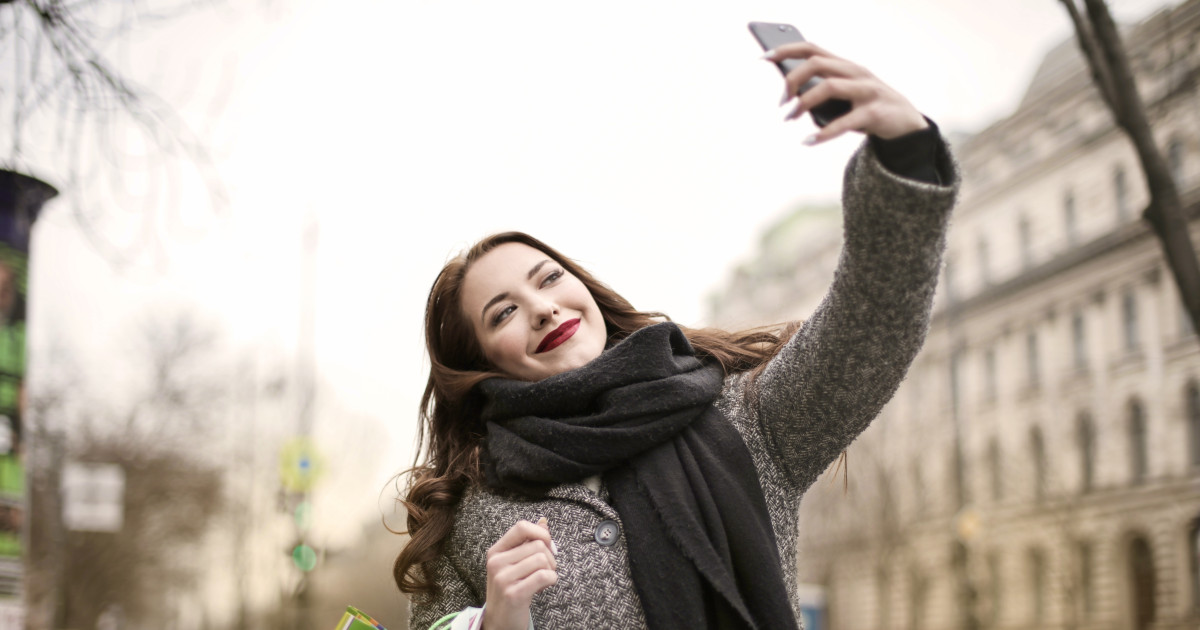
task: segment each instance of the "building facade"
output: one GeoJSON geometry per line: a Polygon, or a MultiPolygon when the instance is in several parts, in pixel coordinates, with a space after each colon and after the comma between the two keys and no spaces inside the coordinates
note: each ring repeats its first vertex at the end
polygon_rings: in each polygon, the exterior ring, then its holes
{"type": "MultiPolygon", "coordinates": [[[[1048,53],[1015,113],[955,145],[965,180],[952,225],[929,338],[897,394],[870,428],[807,494],[801,509],[800,576],[824,589],[828,627],[845,630],[916,628],[1194,629],[1200,627],[1200,347],[1156,238],[1139,216],[1148,199],[1136,154],[1105,108],[1072,39],[1048,53]]],[[[1125,30],[1125,40],[1153,126],[1183,193],[1194,243],[1200,240],[1200,1],[1192,0],[1125,30]]],[[[813,248],[799,238],[790,258],[777,253],[745,266],[728,290],[711,300],[714,325],[737,326],[805,315],[825,291],[838,250],[823,236],[813,248]],[[750,293],[773,303],[746,307],[750,293]],[[759,321],[746,320],[751,309],[764,313],[759,321]]]]}

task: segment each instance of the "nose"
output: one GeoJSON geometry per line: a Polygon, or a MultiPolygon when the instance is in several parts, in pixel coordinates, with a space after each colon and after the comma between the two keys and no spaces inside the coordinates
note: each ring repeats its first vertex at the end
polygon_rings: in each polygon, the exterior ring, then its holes
{"type": "Polygon", "coordinates": [[[541,299],[532,305],[530,310],[533,321],[532,324],[535,329],[539,329],[550,323],[559,312],[557,304],[550,300],[541,299]]]}

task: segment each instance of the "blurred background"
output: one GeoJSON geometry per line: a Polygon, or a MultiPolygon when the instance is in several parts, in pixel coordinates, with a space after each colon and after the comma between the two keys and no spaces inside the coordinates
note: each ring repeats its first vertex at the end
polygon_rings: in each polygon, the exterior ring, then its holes
{"type": "MultiPolygon", "coordinates": [[[[1149,199],[1137,156],[1096,93],[1063,4],[1054,0],[969,3],[946,0],[802,2],[530,2],[330,0],[5,0],[0,12],[0,460],[0,628],[330,628],[351,603],[394,630],[406,627],[407,605],[392,581],[391,564],[403,542],[395,476],[412,464],[418,400],[425,382],[421,319],[428,288],[445,260],[487,233],[526,230],[577,260],[644,310],[664,311],[683,324],[735,328],[805,317],[832,278],[840,241],[840,173],[861,137],[805,148],[809,119],[783,123],[780,77],[745,29],[748,21],[792,22],[811,40],[872,70],[938,123],[955,148],[965,174],[929,340],[896,398],[848,455],[848,478],[829,472],[805,498],[800,558],[810,628],[1197,628],[1200,616],[1200,347],[1158,243],[1139,215],[1149,199]]],[[[1199,1],[1111,0],[1154,131],[1196,231],[1200,180],[1199,1]]]]}

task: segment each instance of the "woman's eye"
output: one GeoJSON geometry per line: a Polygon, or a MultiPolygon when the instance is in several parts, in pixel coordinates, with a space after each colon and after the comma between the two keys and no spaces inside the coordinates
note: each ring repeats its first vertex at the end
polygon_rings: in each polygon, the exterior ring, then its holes
{"type": "Polygon", "coordinates": [[[561,270],[556,270],[549,274],[542,282],[543,287],[548,285],[556,281],[564,275],[564,272],[561,270]]]}
{"type": "Polygon", "coordinates": [[[516,307],[512,305],[510,305],[497,312],[493,318],[493,325],[497,325],[501,323],[514,311],[516,307]]]}

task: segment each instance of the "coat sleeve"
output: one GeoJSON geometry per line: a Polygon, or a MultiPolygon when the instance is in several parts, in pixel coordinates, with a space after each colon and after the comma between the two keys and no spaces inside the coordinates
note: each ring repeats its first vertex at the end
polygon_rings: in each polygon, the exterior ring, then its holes
{"type": "Polygon", "coordinates": [[[410,630],[426,630],[444,616],[458,612],[468,607],[483,607],[482,597],[477,597],[473,590],[458,572],[449,559],[442,555],[435,561],[433,570],[435,582],[441,589],[437,596],[414,594],[410,599],[410,615],[409,626],[410,630]]]}
{"type": "Polygon", "coordinates": [[[936,160],[942,186],[897,176],[882,166],[869,142],[864,142],[847,166],[843,189],[844,244],[832,284],[818,308],[758,376],[751,393],[767,448],[790,482],[803,492],[817,477],[868,425],[894,393],[924,341],[945,242],[948,218],[956,198],[959,181],[957,169],[943,140],[936,160]]]}

